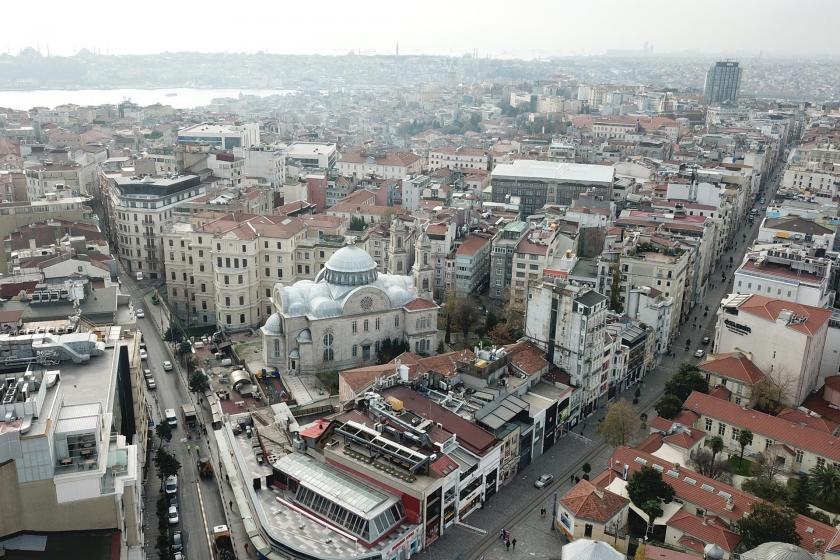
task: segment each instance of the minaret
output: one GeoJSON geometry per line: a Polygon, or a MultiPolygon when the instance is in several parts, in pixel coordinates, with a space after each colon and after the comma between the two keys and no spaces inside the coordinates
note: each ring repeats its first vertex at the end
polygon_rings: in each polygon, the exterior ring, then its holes
{"type": "Polygon", "coordinates": [[[415,286],[418,292],[418,297],[433,300],[434,280],[434,269],[432,264],[431,245],[429,238],[425,232],[425,227],[421,225],[421,232],[415,244],[415,261],[412,270],[412,274],[415,286]]]}
{"type": "Polygon", "coordinates": [[[399,57],[399,44],[397,41],[395,51],[395,56],[398,57],[399,57]]]}

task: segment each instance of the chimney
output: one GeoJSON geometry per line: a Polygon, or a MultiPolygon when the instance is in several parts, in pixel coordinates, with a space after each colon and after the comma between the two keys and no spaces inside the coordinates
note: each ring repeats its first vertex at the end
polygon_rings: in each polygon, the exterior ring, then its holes
{"type": "Polygon", "coordinates": [[[36,240],[35,238],[31,238],[28,240],[29,244],[29,248],[34,250],[35,249],[37,248],[36,240]]]}

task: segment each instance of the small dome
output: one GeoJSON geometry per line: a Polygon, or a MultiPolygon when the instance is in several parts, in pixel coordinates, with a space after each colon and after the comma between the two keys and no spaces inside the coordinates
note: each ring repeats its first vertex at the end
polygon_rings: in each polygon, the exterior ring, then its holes
{"type": "Polygon", "coordinates": [[[747,560],[815,560],[816,557],[800,547],[789,543],[773,542],[767,542],[760,545],[753,549],[742,554],[741,558],[747,560]]]}
{"type": "Polygon", "coordinates": [[[316,318],[324,318],[338,316],[342,314],[341,306],[333,300],[324,296],[316,296],[310,303],[311,314],[316,318]]]}
{"type": "Polygon", "coordinates": [[[721,560],[725,553],[723,549],[719,545],[712,543],[708,543],[704,548],[704,557],[708,560],[721,560]]]}
{"type": "Polygon", "coordinates": [[[369,254],[361,248],[354,245],[348,245],[335,252],[325,264],[324,270],[319,274],[319,278],[331,284],[354,286],[369,284],[376,281],[378,275],[377,270],[377,264],[369,254]]]}
{"type": "Polygon", "coordinates": [[[290,316],[299,316],[303,315],[307,313],[307,305],[304,303],[299,301],[295,301],[286,309],[286,313],[290,316]]]}
{"type": "Polygon", "coordinates": [[[312,339],[310,330],[307,328],[300,331],[296,338],[298,343],[311,343],[312,339]]]}
{"type": "Polygon", "coordinates": [[[278,335],[282,334],[282,328],[281,319],[278,313],[274,313],[267,319],[265,323],[263,328],[265,333],[269,335],[278,335]]]}
{"type": "Polygon", "coordinates": [[[401,286],[391,286],[387,288],[387,293],[393,307],[401,307],[414,299],[414,296],[401,286]]]}

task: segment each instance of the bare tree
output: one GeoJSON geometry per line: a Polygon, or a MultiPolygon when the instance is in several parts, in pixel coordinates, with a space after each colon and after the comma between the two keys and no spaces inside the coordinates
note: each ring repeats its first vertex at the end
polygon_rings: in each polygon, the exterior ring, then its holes
{"type": "Polygon", "coordinates": [[[628,445],[630,441],[638,432],[640,428],[640,421],[636,413],[631,404],[624,400],[620,400],[610,405],[607,413],[604,419],[598,427],[598,431],[611,446],[619,446],[628,445]]]}
{"type": "Polygon", "coordinates": [[[755,408],[766,413],[774,415],[778,413],[783,407],[784,403],[794,401],[793,397],[796,391],[796,381],[792,376],[788,375],[786,368],[780,368],[768,374],[753,386],[753,399],[755,402],[755,408]]]}
{"type": "Polygon", "coordinates": [[[693,468],[699,473],[710,478],[726,482],[731,482],[731,470],[728,462],[724,459],[720,457],[715,457],[714,453],[708,449],[701,448],[691,452],[690,461],[693,468]]]}

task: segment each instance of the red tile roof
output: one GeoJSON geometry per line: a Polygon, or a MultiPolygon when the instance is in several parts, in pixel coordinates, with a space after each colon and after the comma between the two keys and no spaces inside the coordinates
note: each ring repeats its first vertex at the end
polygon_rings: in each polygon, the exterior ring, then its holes
{"type": "Polygon", "coordinates": [[[689,431],[681,431],[663,438],[663,442],[688,450],[692,448],[706,436],[704,431],[694,428],[689,428],[689,431]]]}
{"type": "Polygon", "coordinates": [[[475,234],[471,234],[466,237],[456,251],[456,256],[473,256],[478,253],[481,249],[490,244],[490,238],[475,234]]]}
{"type": "Polygon", "coordinates": [[[776,321],[782,311],[787,310],[798,316],[805,317],[805,321],[801,323],[790,323],[787,327],[810,336],[814,335],[831,317],[831,310],[804,305],[784,300],[770,298],[759,295],[752,295],[738,306],[739,311],[743,311],[757,316],[772,322],[776,321]]]}
{"type": "Polygon", "coordinates": [[[764,373],[745,355],[739,352],[714,354],[708,356],[706,360],[699,364],[698,368],[704,371],[710,372],[749,385],[753,385],[765,377],[764,373]]]}
{"type": "MultiPolygon", "coordinates": [[[[593,484],[607,486],[611,480],[620,477],[625,463],[628,468],[628,476],[640,470],[642,465],[637,458],[645,461],[646,466],[658,465],[664,470],[663,479],[674,488],[676,497],[705,510],[707,514],[712,514],[725,519],[730,523],[734,523],[752,510],[752,505],[763,500],[724,483],[701,475],[682,466],[677,472],[674,464],[640,450],[627,447],[619,447],[613,453],[608,464],[616,466],[613,471],[607,470],[597,476],[593,484]],[[727,500],[718,493],[722,491],[729,494],[732,500],[732,509],[727,509],[727,500]],[[679,473],[676,478],[666,473],[670,471],[679,473]],[[694,481],[692,484],[686,478],[694,481]]],[[[801,540],[800,546],[812,553],[819,548],[814,541],[823,540],[822,548],[831,541],[837,531],[835,528],[799,514],[795,521],[801,540]]]]}
{"type": "Polygon", "coordinates": [[[695,555],[663,548],[649,544],[645,545],[645,560],[698,560],[698,557],[695,555]]]}
{"type": "Polygon", "coordinates": [[[728,552],[733,552],[735,548],[741,540],[740,535],[724,527],[713,517],[705,519],[696,515],[694,515],[683,509],[676,513],[667,523],[667,525],[683,532],[683,533],[696,538],[707,544],[713,543],[716,544],[728,552]]]}
{"type": "Polygon", "coordinates": [[[731,391],[722,385],[718,385],[712,389],[709,393],[709,395],[716,398],[725,400],[729,400],[731,396],[731,391]]]}
{"type": "Polygon", "coordinates": [[[750,409],[745,409],[738,405],[698,392],[693,392],[684,403],[685,408],[736,427],[745,428],[779,443],[784,443],[795,449],[803,449],[834,462],[840,462],[840,439],[804,424],[793,422],[789,420],[750,409]]]}
{"type": "Polygon", "coordinates": [[[404,306],[405,309],[409,311],[416,311],[426,309],[431,309],[439,307],[434,302],[427,299],[418,297],[413,300],[404,306]]]}
{"type": "Polygon", "coordinates": [[[525,373],[531,375],[535,374],[548,368],[549,362],[545,359],[545,353],[528,341],[522,341],[506,346],[505,349],[510,356],[512,364],[525,373]]]}
{"type": "Polygon", "coordinates": [[[517,253],[540,255],[547,255],[548,246],[543,244],[534,243],[525,236],[517,245],[515,251],[517,253]]]}
{"type": "Polygon", "coordinates": [[[838,423],[822,417],[813,416],[799,410],[793,409],[785,409],[778,413],[777,417],[801,424],[805,424],[814,429],[827,433],[834,433],[839,424],[838,423]]]}
{"type": "Polygon", "coordinates": [[[602,523],[609,521],[623,509],[629,505],[629,500],[607,490],[600,490],[590,482],[582,479],[559,500],[575,517],[602,523]]]}
{"type": "Polygon", "coordinates": [[[778,277],[795,280],[799,282],[815,284],[820,284],[824,278],[819,275],[800,270],[796,270],[787,265],[778,263],[764,262],[761,264],[756,264],[755,257],[751,257],[735,272],[752,272],[767,276],[778,277]]]}

